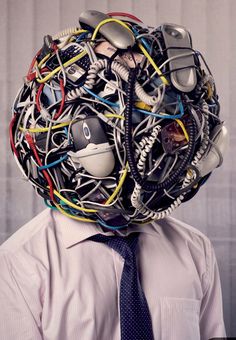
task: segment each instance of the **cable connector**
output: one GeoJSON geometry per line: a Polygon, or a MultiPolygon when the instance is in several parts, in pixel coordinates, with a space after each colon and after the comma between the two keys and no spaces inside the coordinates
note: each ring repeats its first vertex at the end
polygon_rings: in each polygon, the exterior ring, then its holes
{"type": "Polygon", "coordinates": [[[42,50],[40,55],[40,59],[44,58],[45,56],[54,51],[58,48],[57,47],[54,41],[53,40],[52,36],[48,35],[46,35],[45,37],[44,35],[43,41],[43,45],[42,50]]]}
{"type": "Polygon", "coordinates": [[[36,150],[35,144],[31,135],[29,135],[31,134],[27,132],[25,135],[25,138],[29,145],[31,150],[33,151],[36,150]]]}

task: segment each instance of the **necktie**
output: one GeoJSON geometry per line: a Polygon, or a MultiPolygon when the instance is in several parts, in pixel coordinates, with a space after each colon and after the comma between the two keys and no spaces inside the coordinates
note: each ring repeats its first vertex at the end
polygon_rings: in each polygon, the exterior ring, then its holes
{"type": "Polygon", "coordinates": [[[153,336],[151,319],[147,301],[141,286],[138,275],[135,253],[139,234],[137,233],[132,233],[127,237],[115,236],[95,235],[89,238],[96,242],[104,243],[119,253],[125,259],[120,285],[120,316],[121,336],[121,340],[154,340],[153,336]]]}

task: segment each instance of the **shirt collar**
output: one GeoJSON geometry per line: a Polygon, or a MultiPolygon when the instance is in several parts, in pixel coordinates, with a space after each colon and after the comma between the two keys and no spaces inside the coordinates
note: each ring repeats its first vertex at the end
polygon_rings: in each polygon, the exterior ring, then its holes
{"type": "MultiPolygon", "coordinates": [[[[73,219],[68,217],[57,211],[52,211],[53,220],[59,233],[61,234],[62,240],[66,248],[69,248],[85,240],[94,235],[98,234],[109,235],[107,236],[115,235],[113,231],[103,232],[102,228],[94,223],[77,221],[73,219]]],[[[149,234],[156,236],[160,234],[160,230],[159,226],[156,222],[152,222],[144,225],[133,225],[127,228],[115,232],[121,236],[126,236],[133,232],[137,232],[149,234]]]]}

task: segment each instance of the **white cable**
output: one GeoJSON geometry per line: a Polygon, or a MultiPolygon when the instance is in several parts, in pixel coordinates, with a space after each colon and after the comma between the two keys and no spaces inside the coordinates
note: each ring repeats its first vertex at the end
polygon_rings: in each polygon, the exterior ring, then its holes
{"type": "Polygon", "coordinates": [[[60,76],[60,73],[62,73],[63,79],[63,85],[65,88],[66,84],[66,74],[65,69],[62,62],[59,54],[58,50],[57,48],[56,53],[57,59],[60,66],[60,72],[58,74],[58,80],[60,76]]]}
{"type": "MultiPolygon", "coordinates": [[[[139,144],[142,149],[139,159],[137,163],[137,167],[141,175],[144,175],[146,159],[152,148],[157,139],[157,137],[161,129],[161,127],[159,126],[155,126],[157,127],[154,127],[150,136],[148,137],[143,137],[139,144]]],[[[142,205],[140,198],[141,196],[141,186],[137,183],[135,183],[135,186],[133,191],[131,195],[131,203],[134,208],[139,209],[142,205]]]]}
{"type": "MultiPolygon", "coordinates": [[[[68,100],[72,100],[82,96],[82,95],[87,93],[85,89],[83,88],[85,87],[91,90],[95,84],[95,80],[99,71],[103,69],[107,69],[108,65],[108,63],[107,59],[101,59],[96,62],[92,64],[91,64],[84,86],[82,87],[77,88],[71,91],[67,94],[67,98],[68,100]]],[[[135,86],[135,91],[138,98],[145,103],[152,106],[156,104],[158,101],[158,97],[154,96],[151,96],[145,92],[142,86],[136,81],[135,86]]],[[[129,74],[129,70],[120,63],[118,61],[114,60],[111,64],[111,69],[118,73],[121,78],[125,81],[127,82],[128,80],[129,74]]]]}
{"type": "Polygon", "coordinates": [[[57,40],[66,36],[75,34],[79,29],[78,27],[70,27],[66,29],[63,29],[65,30],[59,32],[54,35],[53,35],[52,39],[55,40],[57,40]]]}
{"type": "MultiPolygon", "coordinates": [[[[63,177],[70,180],[73,173],[72,189],[61,189],[58,176],[55,170],[49,167],[47,170],[51,177],[54,185],[61,192],[68,192],[78,196],[77,203],[81,205],[97,206],[97,208],[104,208],[104,204],[89,201],[90,195],[99,188],[107,188],[109,193],[117,186],[119,167],[124,169],[127,162],[124,133],[125,129],[125,122],[124,118],[126,92],[125,87],[129,77],[130,69],[118,60],[113,60],[110,65],[107,59],[99,59],[92,45],[84,40],[78,46],[79,51],[86,51],[91,63],[83,86],[75,88],[66,94],[66,102],[61,115],[57,120],[53,119],[61,100],[57,100],[57,94],[60,89],[56,83],[62,76],[65,87],[67,74],[60,58],[60,51],[55,52],[61,69],[51,80],[46,81],[44,85],[49,87],[48,92],[51,105],[42,109],[39,113],[35,104],[36,94],[38,90],[38,84],[34,81],[25,84],[19,91],[14,102],[12,114],[17,114],[16,131],[14,135],[14,140],[22,158],[27,157],[30,148],[27,141],[23,141],[24,132],[18,130],[21,125],[24,129],[37,128],[48,128],[45,134],[41,135],[40,131],[32,134],[35,139],[36,148],[45,165],[52,159],[49,155],[55,154],[60,150],[67,150],[72,148],[73,136],[71,130],[72,124],[80,119],[84,119],[88,115],[96,115],[105,123],[109,125],[105,127],[110,146],[114,146],[114,152],[117,162],[117,173],[113,172],[114,176],[98,178],[87,174],[82,165],[75,165],[69,157],[60,164],[63,177]],[[117,105],[113,107],[89,95],[85,88],[92,90],[101,97],[108,100],[113,100],[117,105]],[[51,127],[64,122],[69,122],[65,132],[63,128],[53,131],[51,127]],[[90,189],[79,200],[78,189],[82,193],[82,188],[90,189]],[[105,71],[110,71],[115,78],[107,79],[105,71]],[[43,137],[41,144],[36,142],[38,136],[43,137]],[[113,114],[113,118],[108,118],[106,114],[113,114]],[[111,88],[110,92],[105,90],[106,86],[111,88]],[[42,151],[37,144],[41,145],[42,151]],[[117,115],[122,116],[121,120],[117,115]]],[[[159,219],[169,215],[173,210],[179,206],[197,178],[198,173],[194,169],[209,150],[210,144],[215,145],[209,138],[210,129],[209,122],[210,115],[220,120],[215,109],[208,106],[207,101],[214,104],[214,97],[204,100],[207,92],[207,85],[213,89],[214,79],[207,75],[197,84],[201,87],[195,91],[198,104],[193,103],[185,94],[181,94],[185,103],[190,109],[189,114],[196,120],[197,130],[196,142],[199,146],[191,162],[191,166],[181,178],[170,188],[161,193],[173,201],[168,208],[161,211],[157,203],[154,211],[149,207],[154,199],[158,199],[158,192],[150,192],[144,195],[142,187],[135,182],[131,198],[132,210],[131,219],[140,216],[142,221],[149,218],[159,219]],[[183,193],[176,198],[178,188],[183,193]],[[203,118],[199,119],[198,109],[203,118]]],[[[134,110],[132,140],[137,168],[141,175],[154,178],[158,173],[157,168],[162,166],[165,161],[166,154],[161,147],[161,141],[160,132],[167,121],[150,115],[146,116],[134,110]],[[158,142],[159,150],[153,146],[158,142]]],[[[136,99],[150,106],[147,110],[152,113],[169,112],[168,105],[172,105],[172,113],[180,109],[176,97],[174,102],[170,103],[168,97],[171,101],[171,88],[153,80],[156,72],[151,75],[148,70],[149,62],[144,55],[142,61],[143,71],[142,84],[136,81],[135,86],[136,99]],[[145,86],[151,80],[149,93],[144,90],[145,86]]],[[[79,30],[75,27],[60,32],[52,38],[59,41],[59,49],[67,45],[73,35],[79,30]]],[[[136,39],[147,37],[151,47],[151,56],[154,48],[163,54],[157,31],[139,35],[136,39]]],[[[22,166],[17,158],[19,167],[28,180],[39,167],[32,155],[26,162],[26,170],[22,166]]],[[[175,157],[165,169],[165,175],[160,181],[165,180],[177,168],[179,156],[176,151],[175,157]]],[[[166,71],[168,63],[172,60],[192,55],[196,52],[189,52],[182,55],[178,55],[163,61],[159,68],[166,71]]],[[[112,206],[118,202],[120,207],[126,200],[122,201],[121,190],[107,207],[112,206]]],[[[35,70],[37,77],[43,78],[36,64],[35,70]]],[[[39,180],[44,180],[42,172],[38,171],[39,180]]],[[[216,146],[216,150],[222,162],[222,156],[216,146]]],[[[180,151],[184,156],[184,146],[180,151]]],[[[31,182],[34,186],[40,188],[39,184],[35,184],[31,182]]],[[[162,197],[159,206],[163,204],[162,197]]],[[[68,91],[69,84],[66,89],[68,91]]]]}
{"type": "Polygon", "coordinates": [[[202,141],[200,147],[196,153],[191,164],[195,167],[198,163],[200,161],[207,150],[209,143],[209,132],[208,113],[208,104],[204,101],[202,104],[202,111],[205,115],[205,124],[203,128],[203,136],[202,141]]]}

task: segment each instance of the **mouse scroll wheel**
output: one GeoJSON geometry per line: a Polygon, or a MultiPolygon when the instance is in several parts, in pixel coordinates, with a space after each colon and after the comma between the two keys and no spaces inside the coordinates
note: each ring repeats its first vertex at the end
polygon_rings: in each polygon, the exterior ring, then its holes
{"type": "Polygon", "coordinates": [[[88,140],[92,139],[91,138],[91,135],[90,130],[86,122],[83,122],[83,131],[84,137],[88,140]]]}

